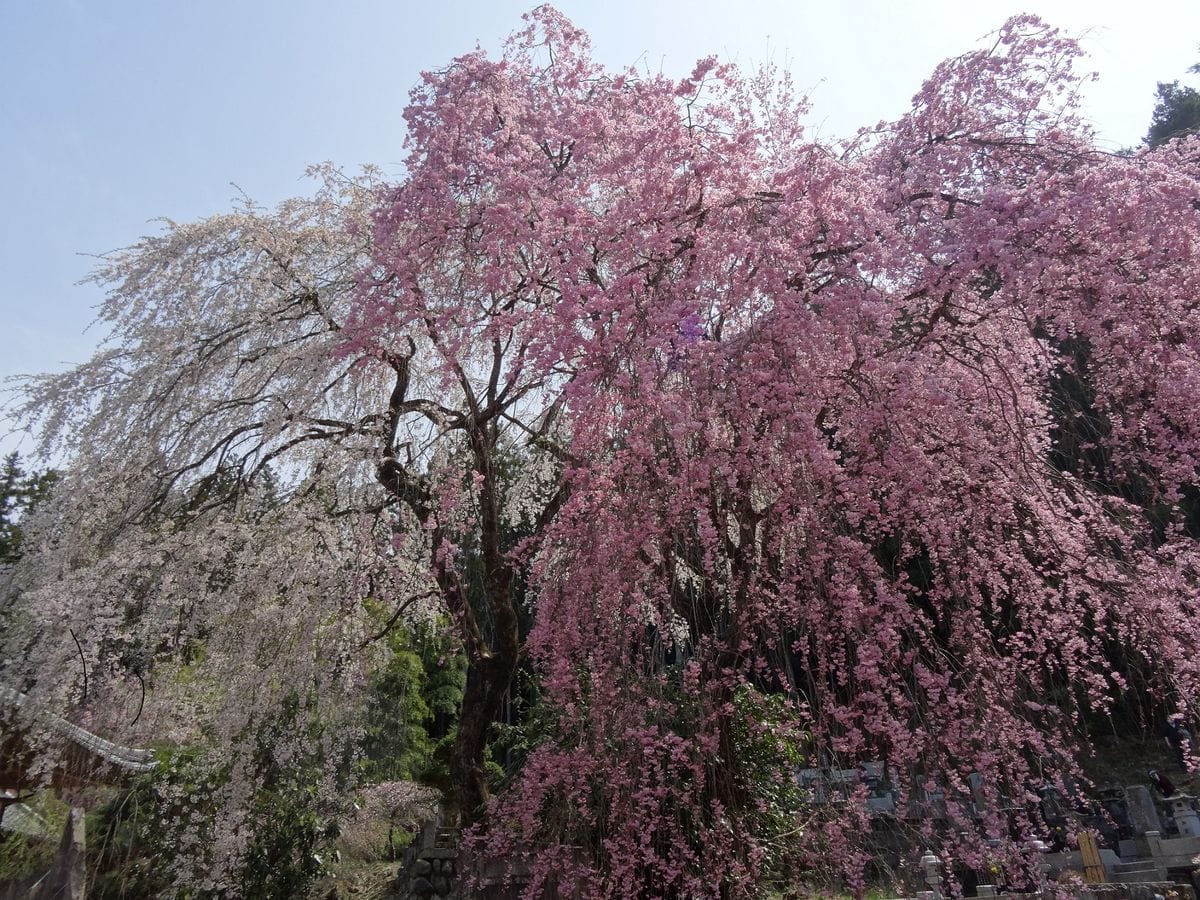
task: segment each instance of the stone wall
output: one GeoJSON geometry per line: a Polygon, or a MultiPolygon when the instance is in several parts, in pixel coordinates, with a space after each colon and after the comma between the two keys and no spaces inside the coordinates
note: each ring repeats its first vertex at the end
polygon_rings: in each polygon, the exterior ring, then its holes
{"type": "Polygon", "coordinates": [[[437,821],[426,825],[417,839],[405,854],[405,863],[400,873],[402,895],[419,900],[458,900],[462,895],[459,883],[461,872],[459,842],[459,832],[455,829],[441,827],[437,821]]]}

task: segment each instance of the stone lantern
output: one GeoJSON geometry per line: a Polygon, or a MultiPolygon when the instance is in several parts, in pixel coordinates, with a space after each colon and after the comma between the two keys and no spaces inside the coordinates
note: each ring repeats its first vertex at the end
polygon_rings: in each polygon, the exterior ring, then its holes
{"type": "Polygon", "coordinates": [[[1200,816],[1197,812],[1194,803],[1195,797],[1180,792],[1165,801],[1168,803],[1180,835],[1187,836],[1200,837],[1200,816]]]}
{"type": "Polygon", "coordinates": [[[928,895],[931,900],[942,900],[940,885],[942,880],[941,873],[942,862],[931,850],[927,850],[920,860],[920,867],[926,883],[930,888],[928,895]]]}

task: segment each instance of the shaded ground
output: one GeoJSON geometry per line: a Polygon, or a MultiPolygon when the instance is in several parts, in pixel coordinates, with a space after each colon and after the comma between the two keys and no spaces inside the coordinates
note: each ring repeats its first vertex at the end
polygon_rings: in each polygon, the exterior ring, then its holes
{"type": "Polygon", "coordinates": [[[309,894],[310,900],[381,900],[397,900],[401,896],[395,889],[399,886],[396,877],[400,867],[398,862],[349,864],[339,867],[333,874],[322,879],[309,894]]]}

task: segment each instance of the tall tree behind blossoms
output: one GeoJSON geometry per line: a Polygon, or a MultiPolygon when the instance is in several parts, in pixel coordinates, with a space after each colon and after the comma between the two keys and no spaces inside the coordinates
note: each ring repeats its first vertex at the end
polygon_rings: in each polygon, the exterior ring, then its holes
{"type": "MultiPolygon", "coordinates": [[[[1109,468],[1171,508],[1195,479],[1197,147],[1187,141],[1124,160],[1097,152],[1075,114],[1075,46],[1030,17],[1010,20],[991,47],[939,66],[905,117],[837,148],[805,140],[801,103],[771,70],[750,78],[708,59],[683,81],[603,70],[589,59],[586,36],[543,6],[496,61],[477,51],[426,77],[407,110],[411,147],[406,178],[389,192],[334,203],[360,227],[297,227],[286,210],[328,223],[334,207],[291,206],[265,223],[293,252],[261,252],[236,221],[207,223],[206,238],[162,250],[152,242],[124,260],[109,314],[142,366],[119,354],[36,388],[30,411],[49,410],[49,433],[74,439],[78,492],[59,490],[60,519],[104,538],[66,544],[67,525],[43,526],[22,614],[79,621],[95,603],[93,650],[105,634],[130,643],[128,621],[184,621],[230,678],[224,705],[300,683],[316,697],[350,695],[362,629],[357,598],[441,597],[455,620],[470,666],[454,763],[461,809],[485,851],[530,858],[533,897],[578,887],[584,896],[750,897],[765,880],[819,875],[828,860],[854,879],[865,825],[857,804],[818,805],[795,789],[794,766],[883,758],[911,797],[936,786],[958,816],[968,773],[980,772],[990,814],[952,827],[1007,838],[1001,799],[1025,800],[1030,778],[1072,774],[1085,713],[1107,708],[1132,660],[1153,674],[1155,689],[1185,710],[1196,701],[1196,546],[1180,515],[1155,533],[1139,507],[1048,461],[1062,418],[1055,392],[1066,367],[1082,364],[1109,468]],[[523,649],[541,674],[549,728],[510,789],[490,803],[482,776],[482,744],[523,649]],[[516,632],[515,585],[528,577],[537,624],[524,649],[516,632]],[[278,460],[284,495],[254,500],[258,463],[278,460]],[[529,459],[519,486],[499,477],[501,452],[529,459]],[[172,511],[134,528],[127,510],[172,511]],[[213,505],[233,483],[238,506],[213,505]],[[167,349],[184,334],[189,356],[167,349]],[[236,316],[215,310],[237,296],[236,316]]],[[[30,666],[45,684],[70,668],[62,632],[30,666]]],[[[1027,864],[1018,841],[1006,863],[1027,864]]],[[[244,724],[251,703],[227,717],[244,724]]]]}
{"type": "MultiPolygon", "coordinates": [[[[1156,93],[1158,99],[1152,113],[1151,124],[1145,139],[1148,146],[1155,147],[1173,138],[1200,132],[1200,92],[1189,86],[1180,86],[1178,80],[1170,83],[1158,83],[1156,93]]],[[[1194,74],[1200,74],[1200,62],[1190,67],[1188,71],[1194,74]]]]}
{"type": "Polygon", "coordinates": [[[364,343],[388,348],[414,323],[423,323],[450,360],[517,349],[516,372],[560,396],[569,435],[557,450],[571,495],[549,527],[533,568],[537,623],[528,643],[557,723],[490,816],[482,847],[527,858],[535,874],[530,897],[576,887],[586,896],[751,896],[764,880],[811,876],[832,860],[852,882],[861,877],[861,805],[815,805],[794,789],[794,766],[882,759],[913,801],[925,790],[945,794],[960,859],[983,864],[981,836],[1006,841],[1005,866],[1033,866],[998,809],[1031,800],[1035,779],[1063,784],[1086,745],[1085,715],[1106,711],[1136,667],[1165,702],[1196,711],[1197,547],[1178,502],[1197,480],[1197,254],[1200,249],[1200,150],[1194,140],[1124,159],[1098,151],[1077,113],[1077,46],[1030,16],[1010,20],[988,48],[939,65],[906,116],[838,149],[807,142],[797,123],[800,106],[771,71],[750,79],[707,59],[683,82],[603,71],[588,60],[586,37],[544,9],[498,63],[475,53],[425,81],[408,113],[414,145],[410,178],[381,209],[374,282],[360,319],[364,343]],[[1067,374],[1086,382],[1108,480],[1098,487],[1082,464],[1051,466],[1052,442],[1073,415],[1060,387],[1067,374]],[[1156,531],[1126,493],[1151,497],[1169,520],[1156,531]],[[966,815],[970,772],[985,800],[978,823],[966,815]]]}

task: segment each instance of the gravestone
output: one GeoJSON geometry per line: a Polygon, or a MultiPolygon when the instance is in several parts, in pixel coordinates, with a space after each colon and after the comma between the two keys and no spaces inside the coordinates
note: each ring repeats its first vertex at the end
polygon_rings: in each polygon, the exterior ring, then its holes
{"type": "Polygon", "coordinates": [[[987,810],[987,798],[984,789],[984,778],[979,772],[972,772],[967,777],[968,784],[970,789],[974,812],[978,815],[982,815],[987,810]]]}
{"type": "Polygon", "coordinates": [[[1125,792],[1126,810],[1132,832],[1136,836],[1140,836],[1152,831],[1161,833],[1162,825],[1149,788],[1142,785],[1126,786],[1125,792]]]}

